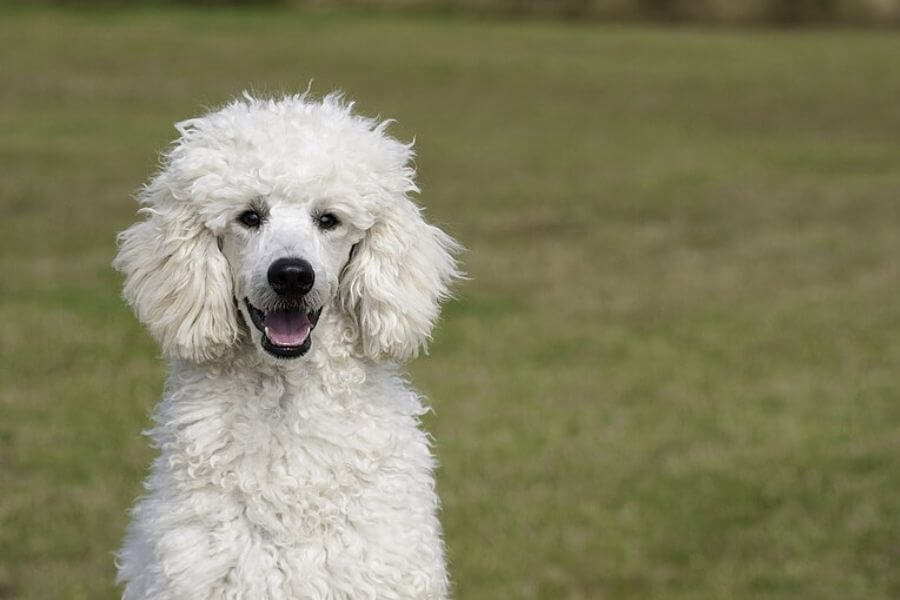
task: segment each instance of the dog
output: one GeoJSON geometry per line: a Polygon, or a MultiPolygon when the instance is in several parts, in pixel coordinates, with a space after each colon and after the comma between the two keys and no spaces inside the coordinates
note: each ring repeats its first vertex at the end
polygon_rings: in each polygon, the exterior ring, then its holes
{"type": "Polygon", "coordinates": [[[429,438],[419,424],[427,408],[405,380],[400,367],[425,347],[452,282],[461,276],[456,258],[461,246],[441,229],[427,223],[411,196],[417,192],[412,146],[388,135],[389,123],[360,116],[339,93],[315,100],[308,94],[261,100],[247,94],[220,109],[176,124],[180,136],[163,158],[161,168],[139,193],[141,220],[119,234],[115,268],[124,274],[124,298],[160,345],[170,371],[148,435],[159,452],[116,558],[125,600],[237,599],[360,600],[443,600],[450,595],[429,438]]]}

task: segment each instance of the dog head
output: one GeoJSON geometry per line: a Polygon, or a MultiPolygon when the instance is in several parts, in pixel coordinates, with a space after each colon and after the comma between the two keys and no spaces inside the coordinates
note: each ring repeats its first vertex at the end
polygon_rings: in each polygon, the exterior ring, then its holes
{"type": "Polygon", "coordinates": [[[426,223],[409,195],[417,191],[411,148],[386,134],[387,123],[352,114],[352,106],[333,93],[318,102],[298,95],[277,100],[242,99],[206,116],[177,124],[181,136],[164,159],[162,170],[144,187],[139,198],[145,218],[120,234],[115,267],[125,274],[124,296],[169,357],[198,362],[224,359],[247,336],[263,354],[281,359],[300,358],[315,342],[315,328],[324,309],[343,312],[347,334],[343,336],[358,354],[377,360],[402,361],[416,354],[428,339],[451,280],[459,274],[453,255],[459,245],[439,229],[426,223]]]}

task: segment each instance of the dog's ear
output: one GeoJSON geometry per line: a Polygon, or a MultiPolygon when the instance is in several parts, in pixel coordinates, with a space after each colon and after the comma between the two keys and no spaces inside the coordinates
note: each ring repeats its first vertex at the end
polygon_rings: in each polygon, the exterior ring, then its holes
{"type": "Polygon", "coordinates": [[[355,248],[341,278],[340,298],[344,311],[351,317],[363,354],[373,359],[403,361],[416,355],[419,349],[427,343],[439,312],[439,303],[449,296],[449,283],[460,275],[453,255],[460,250],[459,244],[440,229],[425,222],[418,207],[404,196],[387,211],[383,211],[355,248]]]}
{"type": "Polygon", "coordinates": [[[237,339],[239,330],[233,299],[231,277],[227,261],[219,249],[216,237],[204,224],[187,201],[174,201],[167,189],[157,181],[147,186],[141,198],[146,219],[119,233],[119,251],[112,265],[125,275],[123,296],[160,344],[165,356],[200,362],[216,359],[224,355],[237,339]]]}

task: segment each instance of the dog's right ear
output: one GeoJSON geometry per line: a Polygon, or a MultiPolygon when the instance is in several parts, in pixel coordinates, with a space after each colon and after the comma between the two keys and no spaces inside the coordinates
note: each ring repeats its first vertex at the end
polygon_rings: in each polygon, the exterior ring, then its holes
{"type": "Polygon", "coordinates": [[[217,239],[196,213],[189,200],[175,200],[160,181],[161,175],[144,190],[141,199],[146,219],[118,234],[119,251],[112,265],[125,275],[123,296],[160,345],[166,357],[201,362],[223,357],[237,339],[240,332],[233,300],[231,277],[227,261],[219,249],[217,239]]]}

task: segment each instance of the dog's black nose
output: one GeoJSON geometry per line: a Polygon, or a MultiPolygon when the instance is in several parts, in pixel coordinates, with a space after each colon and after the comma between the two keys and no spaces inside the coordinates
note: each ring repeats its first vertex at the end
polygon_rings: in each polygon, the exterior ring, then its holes
{"type": "Polygon", "coordinates": [[[314,271],[311,265],[305,260],[298,258],[279,258],[270,265],[267,274],[268,280],[273,290],[281,296],[296,297],[308,293],[313,286],[315,279],[314,271]]]}

